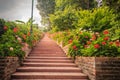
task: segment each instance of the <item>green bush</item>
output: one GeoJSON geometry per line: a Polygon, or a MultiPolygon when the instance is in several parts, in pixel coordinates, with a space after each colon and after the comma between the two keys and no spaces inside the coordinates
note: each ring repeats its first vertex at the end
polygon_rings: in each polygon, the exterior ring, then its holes
{"type": "Polygon", "coordinates": [[[118,16],[115,15],[113,10],[109,9],[109,7],[99,7],[101,8],[97,8],[92,10],[81,10],[76,13],[77,17],[79,18],[77,22],[74,23],[74,26],[78,26],[76,27],[81,28],[88,30],[90,29],[91,30],[95,32],[102,32],[103,30],[112,28],[114,26],[115,27],[118,23],[116,21],[116,17],[118,16]]]}

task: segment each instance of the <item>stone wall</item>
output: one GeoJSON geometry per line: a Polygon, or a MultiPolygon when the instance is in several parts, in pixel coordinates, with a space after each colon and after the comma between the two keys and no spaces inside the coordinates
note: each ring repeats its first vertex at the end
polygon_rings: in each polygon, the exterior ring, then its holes
{"type": "Polygon", "coordinates": [[[11,74],[15,72],[17,67],[19,66],[19,59],[16,57],[8,57],[4,58],[0,58],[0,80],[10,80],[11,74]]]}
{"type": "MultiPolygon", "coordinates": [[[[81,70],[82,68],[83,73],[87,74],[90,80],[120,80],[120,56],[119,58],[115,57],[76,57],[75,62],[80,68],[81,70]]],[[[69,45],[63,47],[62,44],[62,42],[57,44],[60,45],[60,46],[66,54],[68,53],[68,49],[69,45]]]]}
{"type": "Polygon", "coordinates": [[[76,57],[75,63],[80,67],[85,74],[87,74],[90,80],[120,80],[120,58],[116,58],[115,56],[115,58],[111,57],[76,57]]]}
{"type": "MultiPolygon", "coordinates": [[[[15,72],[18,67],[19,67],[22,62],[22,59],[21,61],[17,58],[19,57],[11,57],[1,58],[0,56],[0,80],[10,80],[11,74],[15,72]]],[[[31,49],[30,48],[26,48],[25,51],[25,57],[23,58],[26,58],[29,54],[31,51],[31,49]]]]}

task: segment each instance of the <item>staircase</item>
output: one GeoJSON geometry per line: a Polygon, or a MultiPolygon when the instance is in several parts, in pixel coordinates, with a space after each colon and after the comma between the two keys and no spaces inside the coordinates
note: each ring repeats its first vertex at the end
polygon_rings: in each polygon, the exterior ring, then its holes
{"type": "Polygon", "coordinates": [[[24,61],[21,67],[18,68],[14,74],[12,74],[11,80],[88,80],[86,75],[82,73],[81,72],[81,71],[73,62],[70,58],[66,57],[65,53],[64,53],[58,45],[52,40],[45,35],[43,39],[40,42],[32,51],[29,55],[24,61]]]}

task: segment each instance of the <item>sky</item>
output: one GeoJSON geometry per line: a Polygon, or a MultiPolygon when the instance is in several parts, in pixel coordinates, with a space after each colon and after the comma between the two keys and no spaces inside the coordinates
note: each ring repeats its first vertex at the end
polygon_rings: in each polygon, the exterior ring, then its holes
{"type": "MultiPolygon", "coordinates": [[[[12,21],[17,20],[21,20],[25,22],[28,21],[29,18],[31,18],[31,12],[32,0],[0,0],[0,18],[2,18],[6,20],[12,21]]],[[[38,0],[34,0],[34,8],[33,12],[34,10],[33,15],[33,19],[36,21],[34,22],[38,24],[41,25],[40,20],[41,22],[41,15],[40,17],[39,12],[36,7],[37,1],[38,0]]]]}

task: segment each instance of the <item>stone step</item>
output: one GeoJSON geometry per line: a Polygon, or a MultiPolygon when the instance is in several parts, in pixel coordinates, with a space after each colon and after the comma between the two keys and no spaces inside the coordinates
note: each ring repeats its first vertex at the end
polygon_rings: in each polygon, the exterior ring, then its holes
{"type": "Polygon", "coordinates": [[[79,72],[80,74],[81,70],[79,68],[75,67],[21,67],[16,70],[19,72],[70,72],[74,73],[75,72],[79,72]]]}
{"type": "Polygon", "coordinates": [[[77,79],[87,79],[87,76],[85,74],[79,73],[69,73],[65,72],[67,73],[52,72],[23,72],[25,73],[19,72],[17,72],[13,74],[12,77],[12,78],[17,79],[74,79],[72,80],[77,79]]]}
{"type": "Polygon", "coordinates": [[[25,59],[24,62],[37,62],[50,63],[56,62],[59,63],[73,63],[73,61],[71,60],[57,60],[53,59],[55,60],[43,59],[45,60],[41,59],[25,59]]]}
{"type": "Polygon", "coordinates": [[[78,66],[73,63],[41,63],[37,62],[39,63],[35,62],[25,62],[21,65],[25,66],[38,67],[75,67],[78,66]]]}
{"type": "Polygon", "coordinates": [[[47,57],[35,56],[29,56],[25,59],[44,59],[42,60],[47,59],[52,60],[50,59],[54,60],[52,59],[59,60],[71,60],[71,58],[65,57],[47,57]]]}

